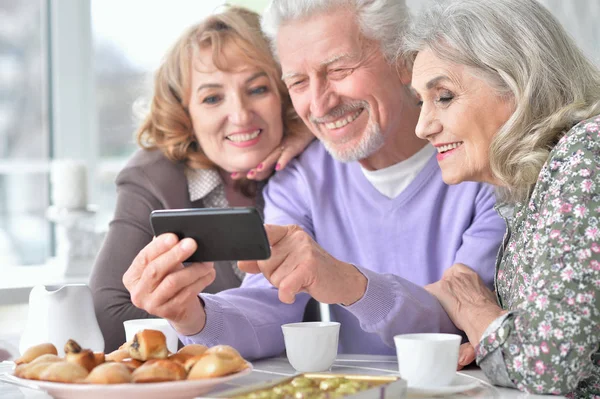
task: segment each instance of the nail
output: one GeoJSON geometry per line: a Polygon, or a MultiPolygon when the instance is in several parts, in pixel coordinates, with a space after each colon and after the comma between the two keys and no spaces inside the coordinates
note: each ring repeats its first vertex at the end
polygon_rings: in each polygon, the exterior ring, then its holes
{"type": "Polygon", "coordinates": [[[282,168],[281,167],[280,163],[277,163],[275,167],[275,170],[278,171],[282,168]]]}
{"type": "Polygon", "coordinates": [[[262,170],[263,166],[264,166],[263,163],[261,163],[257,166],[257,170],[262,170]]]}
{"type": "Polygon", "coordinates": [[[180,244],[182,249],[186,251],[192,249],[194,245],[194,243],[192,239],[191,238],[187,238],[183,240],[182,240],[180,244]]]}
{"type": "Polygon", "coordinates": [[[254,170],[250,170],[248,173],[249,178],[250,176],[254,176],[255,175],[255,171],[254,170]]]}
{"type": "Polygon", "coordinates": [[[171,246],[175,244],[177,242],[176,238],[177,237],[173,234],[168,233],[163,239],[165,241],[163,241],[167,246],[171,246]]]}
{"type": "Polygon", "coordinates": [[[238,172],[233,172],[231,175],[232,178],[236,178],[238,176],[238,172]]]}

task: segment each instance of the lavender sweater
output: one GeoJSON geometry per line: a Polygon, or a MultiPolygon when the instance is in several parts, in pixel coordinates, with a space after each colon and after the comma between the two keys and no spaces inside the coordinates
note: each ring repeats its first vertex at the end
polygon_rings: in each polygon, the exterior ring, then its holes
{"type": "MultiPolygon", "coordinates": [[[[475,269],[488,286],[492,287],[495,259],[506,225],[493,209],[495,199],[491,187],[473,182],[449,187],[443,183],[436,159],[432,157],[415,179],[398,197],[390,199],[382,195],[368,182],[357,163],[339,163],[330,157],[319,142],[315,142],[296,160],[272,178],[264,191],[266,224],[299,224],[329,253],[340,260],[355,264],[368,279],[367,291],[361,300],[348,307],[331,305],[331,318],[340,322],[340,353],[394,354],[393,335],[412,332],[457,332],[437,300],[421,287],[439,280],[446,269],[458,261],[475,269]]],[[[184,343],[230,344],[250,359],[278,355],[285,349],[280,325],[301,320],[308,294],[297,295],[294,305],[283,304],[278,300],[277,291],[262,275],[248,275],[240,288],[232,289],[215,294],[200,294],[206,305],[207,325],[198,335],[180,337],[184,343]]]]}

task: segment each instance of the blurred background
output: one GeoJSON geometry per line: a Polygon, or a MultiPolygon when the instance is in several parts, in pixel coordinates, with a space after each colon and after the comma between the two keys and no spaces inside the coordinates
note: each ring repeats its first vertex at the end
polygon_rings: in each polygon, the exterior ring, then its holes
{"type": "MultiPolygon", "coordinates": [[[[152,74],[168,47],[186,27],[211,13],[224,2],[216,0],[0,0],[0,277],[0,288],[10,269],[47,265],[54,254],[55,239],[53,226],[44,215],[49,205],[49,168],[51,159],[72,158],[85,161],[89,173],[88,180],[90,202],[98,207],[97,223],[105,228],[111,217],[115,199],[114,178],[136,147],[133,136],[137,121],[131,108],[135,101],[149,93],[152,74]]],[[[544,4],[556,15],[590,58],[600,66],[600,0],[542,0],[544,4]]],[[[268,0],[239,0],[228,3],[243,5],[260,12],[268,0]]],[[[406,0],[414,13],[428,4],[426,0],[406,0]]]]}

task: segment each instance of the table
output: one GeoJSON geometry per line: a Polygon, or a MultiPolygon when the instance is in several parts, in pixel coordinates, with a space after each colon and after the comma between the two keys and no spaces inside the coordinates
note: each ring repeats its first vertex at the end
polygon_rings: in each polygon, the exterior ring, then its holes
{"type": "MultiPolygon", "coordinates": [[[[331,371],[335,373],[374,374],[394,374],[397,370],[396,358],[392,356],[363,355],[339,355],[331,371]]],[[[266,382],[296,374],[285,357],[278,357],[253,362],[254,368],[253,372],[228,384],[224,384],[212,392],[209,396],[232,388],[266,382]]],[[[477,398],[527,399],[544,398],[562,398],[557,396],[550,396],[530,395],[515,390],[496,387],[489,384],[483,372],[475,367],[462,371],[463,374],[480,380],[479,387],[463,393],[446,396],[443,396],[448,399],[477,398]]],[[[0,382],[0,399],[52,399],[49,395],[24,388],[20,388],[0,382]]],[[[0,373],[7,371],[0,368],[0,373]]]]}

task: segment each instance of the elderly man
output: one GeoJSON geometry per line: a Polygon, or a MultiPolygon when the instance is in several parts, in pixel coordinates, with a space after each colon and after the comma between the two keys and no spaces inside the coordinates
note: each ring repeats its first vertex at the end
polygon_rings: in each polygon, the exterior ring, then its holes
{"type": "MultiPolygon", "coordinates": [[[[495,201],[491,188],[474,182],[450,187],[443,183],[436,158],[452,162],[453,154],[462,151],[459,144],[433,147],[414,136],[420,108],[409,89],[410,73],[401,63],[394,62],[395,44],[405,24],[407,10],[402,0],[273,0],[264,17],[263,28],[272,38],[296,112],[319,139],[298,159],[273,177],[265,190],[265,217],[273,254],[268,261],[240,262],[240,268],[255,274],[247,276],[242,287],[213,295],[201,294],[197,312],[172,312],[171,321],[184,343],[231,344],[248,358],[274,356],[284,349],[281,324],[300,320],[309,297],[331,305],[331,318],[341,322],[340,351],[347,353],[394,354],[393,336],[404,332],[457,332],[438,301],[422,287],[440,279],[445,269],[458,262],[474,268],[488,285],[492,284],[495,258],[505,226],[492,208],[495,201]]],[[[444,107],[444,93],[439,91],[439,107],[444,107]]]]}

